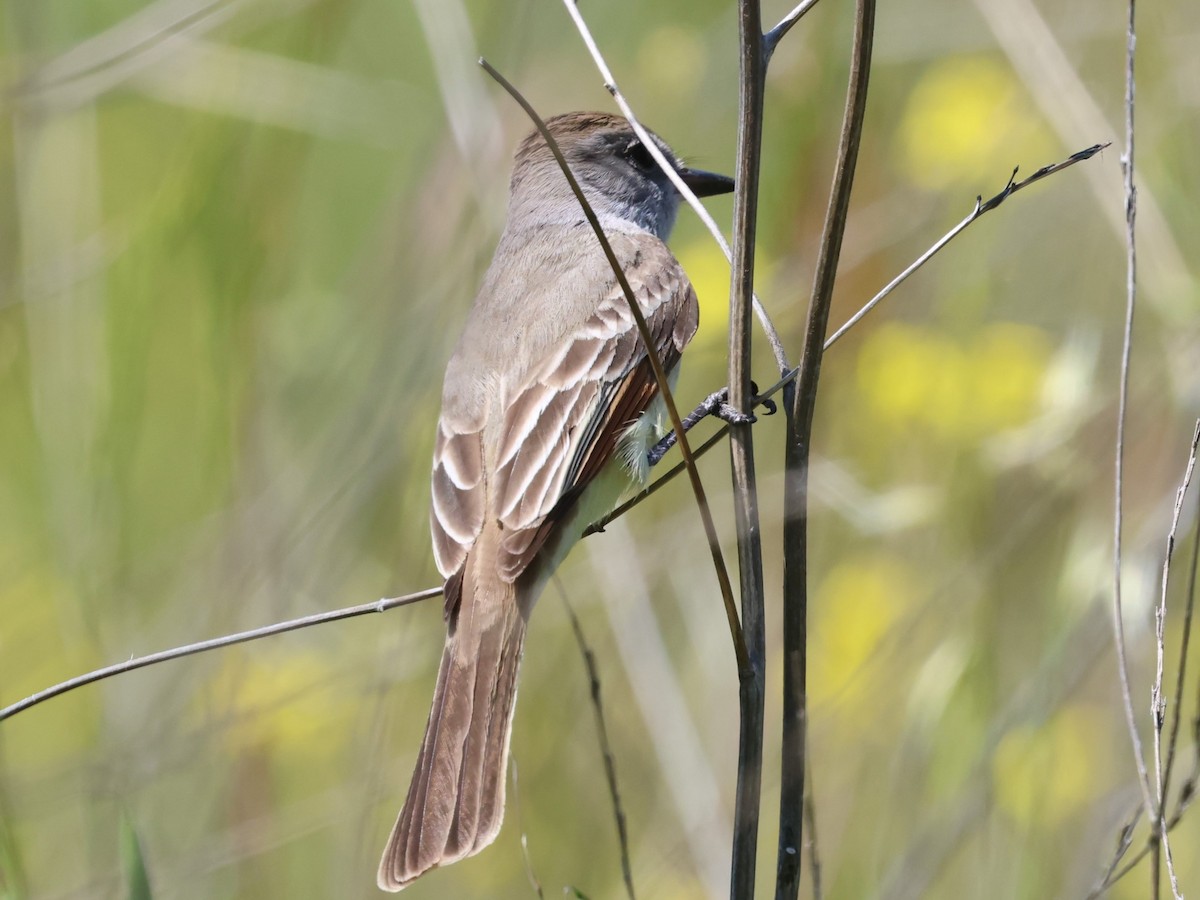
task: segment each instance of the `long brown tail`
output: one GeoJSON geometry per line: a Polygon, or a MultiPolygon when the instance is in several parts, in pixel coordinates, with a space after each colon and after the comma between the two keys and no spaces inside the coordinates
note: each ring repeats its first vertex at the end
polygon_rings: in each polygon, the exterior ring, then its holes
{"type": "Polygon", "coordinates": [[[425,735],[405,804],[391,833],[377,874],[380,889],[399,891],[425,872],[476,853],[495,840],[503,819],[508,751],[525,626],[513,586],[492,583],[484,595],[475,585],[465,583],[456,622],[447,637],[425,735]]]}

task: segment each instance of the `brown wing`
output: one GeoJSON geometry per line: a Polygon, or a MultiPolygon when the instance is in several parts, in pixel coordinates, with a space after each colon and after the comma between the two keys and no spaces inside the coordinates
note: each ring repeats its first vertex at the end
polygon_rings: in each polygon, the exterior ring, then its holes
{"type": "MultiPolygon", "coordinates": [[[[507,532],[498,561],[501,577],[514,582],[530,564],[557,522],[589,483],[611,459],[622,436],[649,406],[659,390],[641,338],[621,287],[616,283],[592,316],[571,338],[558,356],[548,359],[507,409],[503,453],[498,456],[494,484],[497,513],[507,532]],[[537,408],[546,410],[539,417],[528,414],[537,408]]],[[[666,371],[672,371],[696,329],[698,313],[695,295],[681,268],[664,246],[658,242],[637,254],[625,271],[666,371]]]]}
{"type": "Polygon", "coordinates": [[[461,570],[468,550],[475,540],[483,524],[485,501],[482,431],[456,432],[443,417],[439,422],[435,442],[432,486],[431,527],[435,560],[440,572],[447,578],[461,570]]]}
{"type": "MultiPolygon", "coordinates": [[[[501,577],[511,582],[519,577],[544,543],[555,521],[612,457],[624,432],[646,409],[659,390],[624,292],[614,278],[610,290],[587,319],[567,335],[555,352],[529,370],[509,392],[495,454],[484,453],[483,429],[463,435],[441,423],[434,455],[432,528],[437,563],[448,580],[447,609],[455,607],[454,581],[487,516],[496,518],[506,533],[498,560],[501,577]]],[[[635,242],[628,250],[625,271],[666,371],[673,369],[696,330],[698,315],[697,299],[684,273],[665,245],[649,236],[615,235],[614,245],[635,242]]]]}

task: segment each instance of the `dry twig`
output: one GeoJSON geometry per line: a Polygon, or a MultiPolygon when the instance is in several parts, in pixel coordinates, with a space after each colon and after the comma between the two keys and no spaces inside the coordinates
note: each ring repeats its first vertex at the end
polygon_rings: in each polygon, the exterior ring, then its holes
{"type": "Polygon", "coordinates": [[[763,36],[763,47],[764,57],[768,61],[773,54],[778,44],[782,39],[801,18],[814,7],[819,0],[803,0],[774,27],[763,36]]]}
{"type": "MultiPolygon", "coordinates": [[[[742,620],[751,665],[739,678],[739,733],[731,869],[731,898],[753,898],[757,865],[757,842],[761,795],[765,686],[765,600],[761,532],[752,428],[748,423],[730,426],[730,459],[739,564],[742,620]]],[[[729,326],[729,400],[739,411],[750,412],[753,406],[751,371],[751,319],[766,66],[758,0],[739,0],[739,107],[729,326]]]]}
{"type": "Polygon", "coordinates": [[[590,695],[605,772],[617,828],[623,879],[629,900],[636,900],[629,851],[627,823],[617,781],[615,759],[608,736],[603,706],[599,673],[594,654],[589,645],[578,617],[574,610],[560,581],[555,577],[555,582],[567,614],[588,675],[590,695]]]}
{"type": "MultiPolygon", "coordinates": [[[[1136,188],[1134,178],[1135,144],[1135,96],[1136,0],[1129,0],[1126,51],[1125,110],[1125,148],[1122,159],[1124,177],[1126,237],[1126,304],[1120,372],[1114,460],[1113,574],[1112,623],[1123,706],[1145,812],[1152,822],[1152,836],[1167,837],[1161,829],[1163,811],[1159,808],[1150,784],[1145,753],[1136,723],[1124,630],[1122,588],[1122,551],[1124,444],[1129,390],[1129,373],[1136,302],[1137,266],[1136,230],[1136,188]]],[[[1151,867],[1152,895],[1158,897],[1159,859],[1155,851],[1151,867]]]]}
{"type": "MultiPolygon", "coordinates": [[[[1181,642],[1172,713],[1172,721],[1168,741],[1167,756],[1160,795],[1160,803],[1165,805],[1176,758],[1177,745],[1181,722],[1185,683],[1196,597],[1197,570],[1200,563],[1200,491],[1197,491],[1196,518],[1193,527],[1193,541],[1191,551],[1181,642]]],[[[1195,734],[1197,759],[1200,763],[1200,696],[1197,700],[1195,734]]],[[[1194,785],[1185,785],[1185,791],[1194,789],[1194,785]]],[[[1193,459],[1197,449],[1193,444],[1193,459]]]]}
{"type": "Polygon", "coordinates": [[[1042,167],[1021,181],[1015,181],[1018,169],[1014,168],[1007,184],[1001,191],[986,201],[979,195],[971,212],[889,283],[830,336],[823,347],[827,350],[898,286],[933,257],[950,241],[985,214],[997,208],[1010,196],[1038,181],[1092,157],[1110,145],[1106,143],[1096,144],[1072,154],[1060,162],[1042,167]]]}
{"type": "Polygon", "coordinates": [[[1,721],[48,700],[80,687],[151,665],[200,653],[326,623],[389,610],[441,595],[442,590],[440,586],[402,596],[311,615],[250,630],[206,640],[134,658],[96,670],[52,686],[0,710],[1,721]]]}
{"type": "Polygon", "coordinates": [[[806,320],[804,345],[796,385],[785,392],[784,406],[787,413],[783,539],[784,566],[783,657],[784,673],[783,724],[776,891],[776,900],[794,900],[799,891],[804,811],[807,715],[807,590],[808,480],[813,418],[834,286],[865,115],[873,44],[875,0],[857,0],[849,82],[834,177],[806,320]]]}
{"type": "Polygon", "coordinates": [[[511,793],[514,806],[514,816],[519,828],[522,857],[526,876],[531,888],[539,900],[544,900],[544,891],[534,868],[528,844],[528,835],[523,826],[521,813],[518,766],[515,755],[510,754],[509,768],[512,785],[511,793]]]}
{"type": "Polygon", "coordinates": [[[1165,703],[1162,694],[1165,647],[1165,625],[1167,613],[1167,593],[1177,531],[1183,504],[1196,464],[1197,448],[1200,443],[1200,421],[1197,421],[1183,478],[1176,495],[1170,527],[1168,532],[1162,572],[1159,602],[1155,611],[1156,629],[1156,671],[1151,700],[1154,755],[1157,795],[1154,811],[1155,823],[1152,834],[1161,836],[1173,893],[1178,899],[1179,891],[1170,844],[1165,828],[1165,814],[1167,782],[1164,776],[1162,749],[1162,732],[1165,719],[1165,703]]]}

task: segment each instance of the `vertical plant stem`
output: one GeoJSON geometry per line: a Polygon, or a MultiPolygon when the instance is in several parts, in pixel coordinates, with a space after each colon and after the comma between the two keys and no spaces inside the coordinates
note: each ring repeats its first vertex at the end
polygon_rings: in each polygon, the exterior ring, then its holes
{"type": "Polygon", "coordinates": [[[1172,709],[1172,715],[1160,802],[1165,806],[1173,771],[1182,717],[1185,684],[1196,598],[1197,569],[1200,562],[1200,491],[1196,491],[1196,515],[1190,561],[1180,651],[1172,709]]]}
{"type": "MultiPolygon", "coordinates": [[[[748,665],[739,672],[739,750],[731,872],[731,897],[751,900],[754,894],[763,746],[765,646],[764,597],[761,537],[751,425],[741,424],[730,428],[730,450],[740,575],[741,619],[748,665]]],[[[757,205],[761,148],[765,60],[759,0],[739,0],[740,90],[732,260],[729,350],[729,399],[742,412],[752,412],[751,332],[757,205]]]]}
{"type": "Polygon", "coordinates": [[[555,576],[554,581],[565,608],[588,675],[590,695],[601,753],[618,835],[622,875],[629,900],[636,900],[630,857],[627,822],[618,785],[615,759],[608,736],[602,697],[602,686],[594,654],[586,638],[581,623],[570,602],[560,580],[555,576]]]}
{"type": "Polygon", "coordinates": [[[822,353],[865,113],[873,39],[875,0],[858,0],[848,91],[835,173],[806,321],[805,341],[795,388],[786,390],[784,405],[787,415],[787,444],[785,449],[784,544],[784,684],[779,843],[777,857],[776,900],[794,900],[799,894],[805,789],[806,724],[808,471],[812,429],[822,353]]]}
{"type": "MultiPolygon", "coordinates": [[[[1137,260],[1135,234],[1136,212],[1136,189],[1134,181],[1135,43],[1135,0],[1129,0],[1125,76],[1125,149],[1122,159],[1124,175],[1127,265],[1126,276],[1126,308],[1120,374],[1114,468],[1113,596],[1112,623],[1123,705],[1145,811],[1151,822],[1152,840],[1157,836],[1160,817],[1149,780],[1144,749],[1138,732],[1133,702],[1124,630],[1121,576],[1122,560],[1124,442],[1127,414],[1130,361],[1136,302],[1137,260]]],[[[1157,883],[1159,850],[1155,847],[1151,862],[1152,880],[1157,883]]]]}
{"type": "MultiPolygon", "coordinates": [[[[1164,772],[1162,736],[1166,710],[1163,694],[1163,679],[1165,656],[1165,634],[1170,577],[1179,522],[1183,505],[1197,462],[1197,452],[1200,445],[1200,419],[1194,429],[1187,463],[1181,485],[1177,492],[1170,526],[1167,537],[1161,580],[1160,596],[1156,611],[1156,672],[1152,692],[1153,736],[1153,755],[1156,779],[1156,810],[1158,826],[1156,830],[1161,839],[1173,896],[1178,899],[1180,895],[1169,836],[1165,824],[1169,771],[1164,772]]],[[[1186,662],[1181,658],[1181,666],[1186,662]]]]}
{"type": "Polygon", "coordinates": [[[823,900],[823,889],[822,874],[818,844],[815,804],[815,792],[811,761],[811,754],[806,745],[806,757],[805,761],[806,791],[804,799],[804,819],[807,830],[807,842],[809,850],[810,870],[810,876],[813,900],[823,900]]]}

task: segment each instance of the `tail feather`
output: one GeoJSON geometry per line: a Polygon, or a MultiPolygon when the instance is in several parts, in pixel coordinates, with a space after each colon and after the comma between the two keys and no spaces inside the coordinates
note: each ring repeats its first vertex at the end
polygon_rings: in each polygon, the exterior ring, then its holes
{"type": "MultiPolygon", "coordinates": [[[[505,760],[502,766],[484,766],[483,771],[483,783],[481,793],[480,832],[488,834],[486,843],[490,843],[500,828],[504,814],[507,765],[511,734],[511,720],[516,698],[518,669],[515,665],[502,672],[502,676],[497,682],[497,692],[493,701],[495,710],[507,710],[504,717],[494,717],[489,724],[486,745],[484,751],[485,758],[505,760]]],[[[519,617],[521,636],[518,640],[523,640],[524,622],[519,617]]]]}
{"type": "Polygon", "coordinates": [[[457,798],[449,835],[441,861],[446,863],[469,854],[474,846],[479,820],[484,767],[490,762],[484,756],[486,733],[494,713],[495,681],[499,673],[500,656],[503,649],[499,640],[481,642],[475,664],[474,678],[471,688],[473,698],[471,723],[461,746],[461,758],[457,781],[457,798]]]}
{"type": "Polygon", "coordinates": [[[498,596],[479,597],[467,586],[454,628],[447,637],[427,728],[405,804],[392,831],[380,865],[377,882],[383,890],[398,891],[426,871],[476,853],[494,840],[503,818],[509,740],[525,626],[513,587],[505,585],[498,596]]]}

